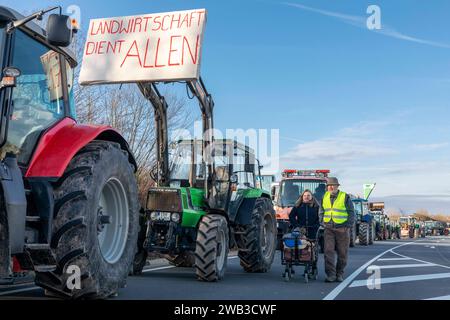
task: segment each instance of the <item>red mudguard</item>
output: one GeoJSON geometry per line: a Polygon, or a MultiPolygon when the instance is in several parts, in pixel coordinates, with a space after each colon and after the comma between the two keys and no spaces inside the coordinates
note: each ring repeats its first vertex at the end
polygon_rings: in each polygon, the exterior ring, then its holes
{"type": "MultiPolygon", "coordinates": [[[[58,123],[43,134],[34,153],[25,176],[27,178],[58,178],[62,176],[66,168],[71,160],[78,151],[94,139],[101,137],[102,140],[108,140],[120,143],[124,147],[128,150],[128,145],[122,136],[115,130],[108,126],[80,125],[70,118],[64,118],[58,123]]],[[[130,160],[135,165],[133,156],[130,153],[130,160]]]]}

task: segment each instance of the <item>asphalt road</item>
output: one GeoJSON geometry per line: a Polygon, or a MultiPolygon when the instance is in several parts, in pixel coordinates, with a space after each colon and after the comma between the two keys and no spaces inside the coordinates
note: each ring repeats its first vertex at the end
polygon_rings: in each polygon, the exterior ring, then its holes
{"type": "MultiPolygon", "coordinates": [[[[143,275],[129,278],[127,287],[121,290],[115,299],[145,299],[154,300],[161,299],[206,300],[212,299],[253,300],[322,299],[329,300],[352,299],[388,300],[395,299],[435,299],[450,300],[450,237],[428,237],[424,239],[410,240],[391,240],[379,242],[367,247],[358,246],[351,248],[344,283],[324,283],[323,254],[319,259],[319,279],[305,284],[301,275],[303,271],[299,266],[296,270],[296,274],[290,282],[285,282],[281,276],[283,269],[278,252],[270,272],[262,274],[249,274],[242,270],[236,257],[229,257],[226,278],[218,283],[206,283],[197,281],[193,270],[189,268],[177,268],[161,263],[147,267],[143,275]]],[[[0,287],[0,299],[46,299],[43,290],[31,284],[23,284],[18,286],[0,287]]]]}

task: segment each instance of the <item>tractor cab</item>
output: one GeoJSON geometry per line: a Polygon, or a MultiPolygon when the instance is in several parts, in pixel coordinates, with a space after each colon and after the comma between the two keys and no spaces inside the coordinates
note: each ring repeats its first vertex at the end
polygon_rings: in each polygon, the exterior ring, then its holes
{"type": "MultiPolygon", "coordinates": [[[[210,154],[214,164],[213,173],[213,199],[216,205],[213,207],[217,210],[228,211],[228,205],[233,191],[256,188],[259,177],[259,167],[253,150],[246,146],[233,140],[214,140],[213,146],[208,153],[210,154]]],[[[169,186],[174,188],[187,187],[200,189],[204,187],[206,176],[206,164],[203,160],[203,141],[199,140],[182,140],[172,146],[173,152],[169,176],[169,186]]]]}
{"type": "Polygon", "coordinates": [[[74,54],[67,48],[60,45],[68,46],[72,39],[72,30],[62,27],[59,20],[64,17],[67,23],[68,16],[53,14],[48,17],[47,31],[43,30],[32,21],[35,15],[43,15],[45,10],[25,18],[11,9],[0,6],[0,58],[2,74],[0,97],[2,114],[9,116],[0,118],[0,143],[4,152],[16,153],[20,166],[27,167],[41,133],[65,117],[75,118],[75,106],[73,100],[73,70],[77,65],[74,54]],[[56,41],[62,37],[66,37],[65,41],[56,41]]]}

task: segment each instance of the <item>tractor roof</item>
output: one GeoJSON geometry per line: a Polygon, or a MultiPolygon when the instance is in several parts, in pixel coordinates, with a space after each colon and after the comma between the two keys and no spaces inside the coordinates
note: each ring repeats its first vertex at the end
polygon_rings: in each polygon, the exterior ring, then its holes
{"type": "MultiPolygon", "coordinates": [[[[214,139],[214,143],[217,144],[228,145],[232,144],[236,149],[240,149],[251,154],[255,154],[254,150],[248,146],[245,145],[235,140],[229,139],[214,139]]],[[[194,139],[186,139],[184,140],[180,140],[176,143],[181,144],[192,144],[194,140],[196,143],[200,144],[204,141],[200,139],[192,140],[194,139]]]]}
{"type": "Polygon", "coordinates": [[[287,177],[282,177],[281,181],[292,180],[300,180],[315,181],[322,182],[326,183],[327,182],[326,178],[321,177],[309,176],[291,176],[287,177]]]}
{"type": "MultiPolygon", "coordinates": [[[[69,62],[72,67],[76,67],[77,63],[75,55],[70,49],[61,47],[57,47],[49,44],[46,39],[46,31],[34,22],[31,21],[18,28],[20,29],[28,34],[32,37],[37,38],[42,41],[46,43],[49,47],[67,57],[69,62]]],[[[0,6],[0,25],[13,21],[19,20],[25,18],[25,16],[10,8],[4,6],[0,6]]]]}

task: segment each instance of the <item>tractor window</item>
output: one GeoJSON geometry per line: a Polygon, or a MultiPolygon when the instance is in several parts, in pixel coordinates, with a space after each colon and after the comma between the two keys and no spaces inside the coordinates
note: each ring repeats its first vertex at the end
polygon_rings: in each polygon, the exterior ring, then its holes
{"type": "Polygon", "coordinates": [[[361,205],[361,202],[358,201],[354,201],[353,204],[354,204],[355,214],[358,218],[359,217],[362,215],[361,205]]]}
{"type": "Polygon", "coordinates": [[[21,70],[21,75],[17,80],[17,85],[13,92],[13,109],[10,120],[8,136],[8,142],[17,154],[19,163],[26,164],[29,160],[40,135],[47,128],[64,116],[63,87],[61,79],[61,72],[60,55],[25,34],[17,29],[16,34],[12,65],[21,70]]]}
{"type": "Polygon", "coordinates": [[[326,185],[325,181],[297,179],[289,179],[282,182],[280,188],[280,205],[290,207],[295,205],[295,203],[304,190],[308,190],[312,191],[314,196],[320,204],[325,193],[326,185]]]}
{"type": "MultiPolygon", "coordinates": [[[[170,180],[170,185],[173,187],[177,187],[181,186],[184,187],[188,186],[191,168],[192,156],[192,142],[181,142],[181,143],[174,145],[171,153],[170,180]]],[[[205,179],[205,169],[202,163],[202,146],[201,141],[198,141],[195,147],[196,176],[197,181],[201,181],[205,179]]]]}

